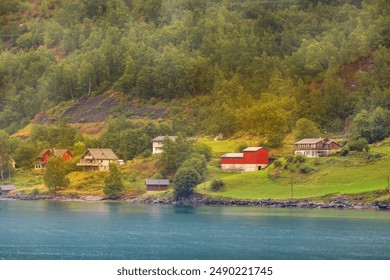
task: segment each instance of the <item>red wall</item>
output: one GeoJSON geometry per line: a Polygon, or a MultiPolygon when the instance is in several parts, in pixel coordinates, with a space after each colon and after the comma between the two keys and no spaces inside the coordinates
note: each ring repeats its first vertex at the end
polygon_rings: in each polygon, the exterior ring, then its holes
{"type": "Polygon", "coordinates": [[[268,164],[268,152],[266,149],[262,148],[257,151],[249,152],[251,151],[245,151],[243,152],[244,156],[243,158],[221,158],[221,163],[224,164],[268,164]]]}
{"type": "MultiPolygon", "coordinates": [[[[62,157],[63,159],[63,161],[67,161],[73,158],[72,154],[68,151],[64,153],[62,157]]],[[[43,156],[43,161],[46,165],[48,162],[48,161],[51,157],[51,151],[46,152],[43,156]]]]}
{"type": "Polygon", "coordinates": [[[67,161],[73,158],[72,154],[68,151],[67,152],[63,154],[63,160],[66,161],[67,161]]]}
{"type": "Polygon", "coordinates": [[[268,164],[268,151],[263,148],[256,151],[251,152],[249,151],[244,151],[244,163],[249,164],[268,164]]]}

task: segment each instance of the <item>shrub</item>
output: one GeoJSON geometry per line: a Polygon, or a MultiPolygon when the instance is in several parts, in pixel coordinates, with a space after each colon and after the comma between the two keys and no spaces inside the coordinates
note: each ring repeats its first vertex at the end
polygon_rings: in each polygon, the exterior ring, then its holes
{"type": "Polygon", "coordinates": [[[311,167],[304,165],[306,166],[302,166],[299,168],[299,172],[305,174],[310,173],[313,169],[311,167]]]}
{"type": "Polygon", "coordinates": [[[292,162],[294,158],[295,157],[288,155],[290,156],[286,156],[286,161],[288,164],[292,162]]]}
{"type": "Polygon", "coordinates": [[[280,160],[275,160],[273,163],[275,167],[279,168],[282,167],[282,161],[280,160]]]}
{"type": "Polygon", "coordinates": [[[201,177],[198,172],[194,169],[193,169],[186,167],[181,167],[176,173],[174,179],[175,184],[174,188],[174,192],[176,199],[183,197],[190,196],[188,195],[192,194],[193,190],[200,181],[201,177]]]}
{"type": "Polygon", "coordinates": [[[210,190],[214,192],[215,191],[220,191],[224,189],[225,185],[224,181],[220,179],[216,179],[218,180],[213,180],[211,183],[210,190]]]}
{"type": "Polygon", "coordinates": [[[295,163],[303,163],[307,160],[306,159],[303,155],[297,155],[293,158],[292,162],[295,163]]]}
{"type": "Polygon", "coordinates": [[[350,150],[355,151],[357,151],[362,152],[363,150],[367,151],[369,150],[368,141],[364,138],[360,138],[358,139],[353,139],[348,142],[348,146],[350,150]]]}

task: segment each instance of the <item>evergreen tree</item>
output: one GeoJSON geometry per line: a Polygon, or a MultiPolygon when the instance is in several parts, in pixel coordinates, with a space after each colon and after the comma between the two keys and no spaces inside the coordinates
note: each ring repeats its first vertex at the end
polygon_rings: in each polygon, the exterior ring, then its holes
{"type": "Polygon", "coordinates": [[[122,181],[120,172],[116,164],[110,162],[109,167],[110,171],[110,175],[104,180],[105,184],[105,186],[103,190],[105,194],[106,195],[111,198],[116,198],[120,197],[124,190],[124,186],[122,181]]]}

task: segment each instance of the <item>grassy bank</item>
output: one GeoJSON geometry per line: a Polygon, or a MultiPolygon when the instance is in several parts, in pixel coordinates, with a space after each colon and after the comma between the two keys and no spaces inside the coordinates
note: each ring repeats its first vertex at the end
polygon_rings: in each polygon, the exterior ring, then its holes
{"type": "MultiPolygon", "coordinates": [[[[218,198],[259,199],[278,199],[283,200],[292,198],[297,199],[315,198],[319,200],[325,200],[336,196],[347,195],[358,198],[362,196],[369,201],[377,199],[390,202],[390,194],[386,191],[388,186],[388,177],[390,173],[390,142],[385,142],[381,145],[372,145],[370,153],[350,153],[347,157],[334,156],[326,158],[307,159],[302,163],[288,164],[284,158],[280,158],[281,166],[277,167],[273,164],[261,172],[235,173],[223,172],[215,167],[209,168],[209,181],[198,186],[197,191],[210,197],[218,198]],[[225,184],[224,190],[215,192],[210,191],[210,182],[214,179],[222,179],[225,184]]],[[[213,151],[220,153],[220,148],[227,145],[223,143],[213,151]]],[[[214,146],[218,145],[217,141],[214,146]]]]}

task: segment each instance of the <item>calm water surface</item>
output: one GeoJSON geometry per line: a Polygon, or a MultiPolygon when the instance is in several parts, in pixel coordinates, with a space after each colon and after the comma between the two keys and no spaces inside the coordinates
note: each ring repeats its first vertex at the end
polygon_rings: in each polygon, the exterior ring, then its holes
{"type": "Polygon", "coordinates": [[[276,209],[228,207],[184,207],[126,204],[122,203],[50,202],[40,201],[0,201],[0,259],[38,259],[75,259],[103,259],[107,260],[138,259],[264,259],[390,259],[390,212],[314,210],[298,209],[276,209]]]}

